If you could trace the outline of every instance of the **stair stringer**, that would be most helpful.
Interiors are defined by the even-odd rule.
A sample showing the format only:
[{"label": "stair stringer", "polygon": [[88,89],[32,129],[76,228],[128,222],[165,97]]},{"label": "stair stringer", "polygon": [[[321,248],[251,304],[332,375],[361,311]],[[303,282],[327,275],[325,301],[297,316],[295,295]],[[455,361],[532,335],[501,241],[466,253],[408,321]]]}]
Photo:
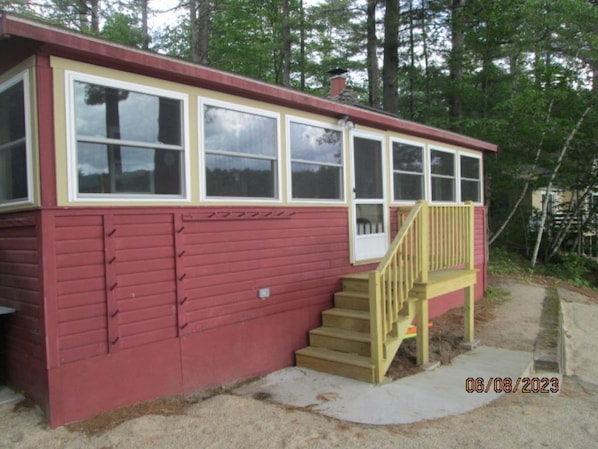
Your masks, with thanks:
[{"label": "stair stringer", "polygon": [[[400,312],[400,318],[394,326],[392,333],[396,337],[391,337],[383,344],[383,357],[381,361],[381,365],[380,370],[385,374],[388,370],[394,358],[406,336],[409,329],[412,325],[416,312],[416,303],[418,300],[414,298],[409,298],[405,303],[403,308]],[[372,357],[372,363],[376,362]]]}]

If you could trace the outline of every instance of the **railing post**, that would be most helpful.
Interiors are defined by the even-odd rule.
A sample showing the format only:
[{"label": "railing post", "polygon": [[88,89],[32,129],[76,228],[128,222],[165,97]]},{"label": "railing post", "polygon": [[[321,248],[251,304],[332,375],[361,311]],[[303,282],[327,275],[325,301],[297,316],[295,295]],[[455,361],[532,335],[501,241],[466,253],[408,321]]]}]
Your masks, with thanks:
[{"label": "railing post", "polygon": [[[472,343],[474,339],[474,286],[470,285],[465,288],[464,319],[465,323],[464,330],[464,343]],[[467,238],[467,270],[473,270],[475,266],[475,243],[474,239],[475,219],[475,211],[473,202],[466,203],[468,211]]]},{"label": "railing post", "polygon": [[418,229],[418,239],[420,240],[421,260],[422,267],[421,276],[421,282],[424,283],[428,282],[428,277],[430,262],[430,227],[429,206],[427,202],[421,200],[422,208],[420,213],[421,215],[420,229]]},{"label": "railing post", "polygon": [[383,344],[384,338],[383,334],[382,319],[381,288],[381,277],[379,271],[375,270],[369,273],[369,299],[370,320],[371,350],[371,360],[374,366],[374,383],[378,383],[382,382],[384,375],[382,368],[383,352]]},{"label": "railing post", "polygon": [[467,267],[469,270],[473,270],[475,266],[475,242],[474,237],[475,233],[475,212],[474,203],[470,201],[466,203],[468,209],[467,222],[467,239],[466,237],[468,251],[467,256],[468,260],[467,263]]}]

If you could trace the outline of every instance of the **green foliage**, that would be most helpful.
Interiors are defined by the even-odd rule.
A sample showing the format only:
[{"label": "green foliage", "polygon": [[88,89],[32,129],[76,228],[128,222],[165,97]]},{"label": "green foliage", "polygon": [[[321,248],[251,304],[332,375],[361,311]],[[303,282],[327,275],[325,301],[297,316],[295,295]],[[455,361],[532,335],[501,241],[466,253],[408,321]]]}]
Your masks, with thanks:
[{"label": "green foliage", "polygon": [[117,12],[107,17],[103,27],[100,33],[100,36],[109,40],[131,46],[142,47],[144,40],[144,36],[138,22],[138,18],[133,15],[129,15]]},{"label": "green foliage", "polygon": [[488,269],[489,273],[496,275],[507,275],[516,277],[529,279],[533,276],[549,276],[561,281],[583,288],[598,288],[598,262],[593,259],[571,253],[559,253],[549,262],[531,269],[529,260],[517,253],[500,247],[491,248]]},{"label": "green foliage", "polygon": [[490,274],[501,275],[528,275],[529,273],[526,266],[529,266],[529,262],[523,258],[523,257],[516,253],[500,247],[490,247],[490,255],[488,263],[488,271]]},{"label": "green foliage", "polygon": [[560,253],[549,262],[551,263],[544,265],[543,270],[546,275],[552,276],[563,280],[579,287],[584,287],[597,286],[594,279],[592,283],[591,276],[592,272],[598,272],[598,267],[595,262],[587,258],[571,253]]}]

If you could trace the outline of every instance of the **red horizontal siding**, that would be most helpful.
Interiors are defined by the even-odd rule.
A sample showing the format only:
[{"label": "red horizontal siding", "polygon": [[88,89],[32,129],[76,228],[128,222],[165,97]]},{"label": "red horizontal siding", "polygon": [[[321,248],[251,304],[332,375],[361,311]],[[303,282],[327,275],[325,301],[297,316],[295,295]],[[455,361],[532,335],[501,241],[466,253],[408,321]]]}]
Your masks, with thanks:
[{"label": "red horizontal siding", "polygon": [[5,318],[6,352],[9,379],[12,384],[24,390],[42,405],[47,402],[47,383],[44,378],[45,356],[45,338],[44,334],[42,280],[40,245],[40,217],[38,212],[4,213],[0,218],[0,305],[17,309],[14,314]]},{"label": "red horizontal siding", "polygon": [[105,289],[105,270],[103,240],[104,229],[102,216],[82,216],[72,213],[68,215],[59,215],[55,217],[56,287],[58,309],[57,313],[58,321],[57,326],[59,359],[62,364],[107,353],[108,349],[107,315]]},{"label": "red horizontal siding", "polygon": [[[349,270],[348,237],[347,227],[348,223],[347,210],[343,208],[334,209],[305,208],[288,210],[284,218],[249,220],[240,219],[184,221],[184,247],[186,251],[183,260],[185,273],[184,286],[188,300],[185,306],[185,315],[188,325],[187,332],[231,324],[270,313],[279,313],[305,305],[329,303],[340,275]],[[258,288],[270,288],[270,297],[264,301],[257,298]],[[317,294],[304,292],[312,284],[317,290]]]}]

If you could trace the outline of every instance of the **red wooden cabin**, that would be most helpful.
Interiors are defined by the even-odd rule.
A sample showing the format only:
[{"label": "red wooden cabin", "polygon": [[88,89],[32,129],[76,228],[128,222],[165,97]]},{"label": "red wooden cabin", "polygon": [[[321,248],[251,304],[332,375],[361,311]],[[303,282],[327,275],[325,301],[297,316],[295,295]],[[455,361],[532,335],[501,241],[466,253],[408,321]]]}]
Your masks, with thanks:
[{"label": "red wooden cabin", "polygon": [[[0,13],[0,305],[17,309],[6,325],[8,382],[23,390],[46,410],[52,427],[79,420],[119,406],[258,376],[295,363],[295,352],[308,344],[308,332],[320,325],[322,312],[331,307],[344,275],[372,270],[387,254],[399,227],[398,212],[414,207],[416,200],[426,200],[432,207],[473,202],[475,245],[471,247],[476,299],[482,295],[486,285],[485,211],[483,205],[483,152],[496,152],[495,145],[355,106],[351,106],[71,32],[17,16]],[[463,287],[454,283],[458,290],[430,301],[431,318],[463,303]],[[466,222],[446,222],[444,226],[461,229]]]}]

